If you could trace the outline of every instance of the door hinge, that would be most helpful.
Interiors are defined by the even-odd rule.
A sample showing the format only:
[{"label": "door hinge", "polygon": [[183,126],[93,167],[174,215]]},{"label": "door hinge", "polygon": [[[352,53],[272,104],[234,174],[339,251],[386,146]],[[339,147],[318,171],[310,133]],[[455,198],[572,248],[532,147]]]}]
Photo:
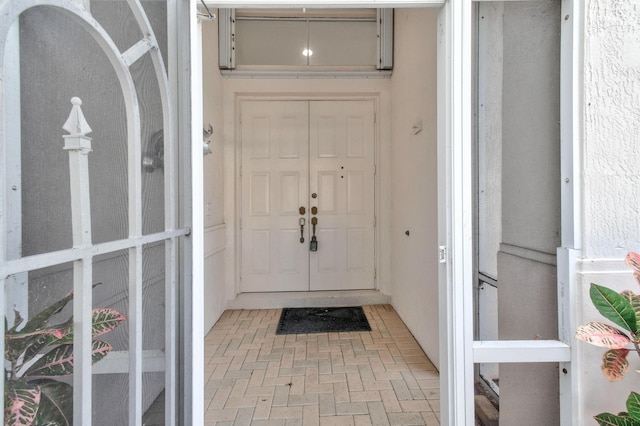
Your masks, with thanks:
[{"label": "door hinge", "polygon": [[374,280],[377,279],[377,270],[378,269],[374,268],[374,275],[373,273],[374,277]]},{"label": "door hinge", "polygon": [[374,122],[375,123],[377,123],[377,113],[374,112],[373,116]]},{"label": "door hinge", "polygon": [[242,218],[239,218],[239,229],[242,229]]},{"label": "door hinge", "polygon": [[445,246],[439,246],[438,255],[438,259],[439,263],[447,263],[447,247]]},{"label": "door hinge", "polygon": [[373,169],[374,167],[374,177],[377,173],[377,165],[374,164]]},{"label": "door hinge", "polygon": [[377,225],[377,218],[378,217],[374,216],[373,221],[373,227],[375,228]]}]

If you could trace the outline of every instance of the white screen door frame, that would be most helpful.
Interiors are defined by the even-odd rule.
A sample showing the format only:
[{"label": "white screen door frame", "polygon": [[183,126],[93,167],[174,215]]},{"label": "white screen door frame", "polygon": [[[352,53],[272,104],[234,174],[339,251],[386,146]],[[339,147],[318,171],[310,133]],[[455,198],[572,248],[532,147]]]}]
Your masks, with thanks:
[{"label": "white screen door frame", "polygon": [[[562,0],[561,90],[562,176],[570,179],[562,189],[562,247],[558,249],[559,341],[473,341],[473,200],[472,187],[473,136],[472,114],[474,98],[473,83],[475,76],[473,65],[473,26],[472,21],[474,2],[487,0],[358,0],[347,3],[340,0],[217,0],[208,2],[211,6],[225,8],[258,7],[280,8],[295,7],[440,7],[438,40],[438,159],[440,268],[439,279],[440,331],[441,423],[449,425],[474,425],[474,363],[539,362],[561,363],[560,389],[561,421],[563,425],[572,425],[575,412],[571,394],[578,389],[573,373],[576,363],[571,350],[572,340],[571,331],[575,329],[574,295],[575,259],[580,248],[579,134],[581,97],[580,60],[582,5],[575,0]],[[202,110],[194,109],[196,115]]]},{"label": "white screen door frame", "polygon": [[[3,85],[0,89],[3,116],[0,131],[0,241],[0,310],[6,315],[5,286],[12,283],[7,277],[25,274],[32,270],[70,262],[74,262],[74,396],[73,419],[75,424],[90,425],[92,421],[92,374],[129,373],[129,424],[136,425],[142,421],[143,371],[152,371],[142,363],[155,355],[142,350],[142,251],[144,245],[161,241],[165,246],[165,349],[150,368],[165,374],[165,424],[190,424],[191,411],[201,411],[202,404],[191,404],[193,387],[188,380],[194,373],[191,366],[198,363],[188,359],[179,364],[179,349],[180,325],[191,331],[191,322],[180,321],[179,316],[193,300],[203,300],[198,296],[191,298],[192,271],[201,269],[197,262],[190,264],[192,246],[187,239],[192,221],[191,202],[181,203],[179,197],[191,198],[191,155],[202,154],[202,149],[192,152],[190,142],[177,146],[177,123],[179,118],[181,139],[189,142],[191,130],[185,117],[190,113],[190,75],[177,63],[190,64],[191,58],[199,56],[187,49],[178,59],[178,44],[188,44],[195,33],[195,25],[190,20],[196,10],[187,2],[167,0],[167,15],[170,73],[165,67],[153,30],[139,0],[126,0],[143,36],[139,42],[121,52],[109,35],[91,15],[89,0],[7,0],[0,2],[0,70],[14,85],[20,71],[12,65],[18,55],[4,56],[8,36],[15,26],[19,15],[30,8],[44,6],[64,11],[94,39],[115,70],[123,95],[127,122],[129,233],[127,238],[94,245],[90,238],[91,221],[88,206],[89,180],[71,179],[72,199],[83,198],[86,202],[73,202],[73,248],[24,257],[4,243],[9,225],[5,211],[12,210],[11,217],[19,208],[9,195],[6,183],[15,178],[16,171],[5,166],[16,161],[5,148],[20,143],[20,139],[6,131],[11,114],[8,103],[14,108],[19,96]],[[115,357],[107,356],[96,370],[92,368],[91,355],[92,260],[96,255],[126,250],[129,257],[129,350]],[[129,67],[145,55],[150,55],[162,102],[164,145],[164,231],[145,235],[142,229],[142,199],[141,184],[143,143],[141,139],[140,112],[136,89]],[[67,140],[82,145],[90,142],[88,125],[78,114],[80,102],[74,99],[74,107],[61,105],[55,108],[69,108],[74,126],[61,123],[70,134]],[[198,339],[187,337],[188,342],[201,340],[202,327],[194,326]],[[182,310],[178,296],[178,287],[188,289],[182,301]],[[83,166],[71,165],[71,174],[82,173]],[[179,365],[188,385],[181,388]],[[179,97],[174,96],[179,86],[188,88]],[[183,106],[182,113],[177,109],[178,97]],[[193,33],[177,29],[193,28]],[[186,406],[178,401],[183,395]],[[202,182],[202,174],[194,176]],[[190,353],[199,353],[197,347]]]}]

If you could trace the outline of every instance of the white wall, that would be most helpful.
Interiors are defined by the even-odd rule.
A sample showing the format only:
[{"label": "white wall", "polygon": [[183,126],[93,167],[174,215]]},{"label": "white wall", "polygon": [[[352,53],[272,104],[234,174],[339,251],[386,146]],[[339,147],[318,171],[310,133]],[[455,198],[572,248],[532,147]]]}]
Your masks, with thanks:
[{"label": "white wall", "polygon": [[[639,294],[640,289],[633,279],[630,270],[622,260],[628,251],[640,251],[640,216],[638,210],[640,195],[640,121],[638,117],[640,110],[640,8],[635,0],[612,2],[604,0],[587,0],[585,4],[584,40],[583,185],[583,260],[579,266],[578,283],[581,298],[578,302],[578,322],[603,319],[592,307],[588,296],[589,284],[593,282],[620,290],[630,289]],[[622,382],[608,383],[600,372],[602,350],[582,343],[576,343],[579,354],[579,364],[576,370],[582,372],[580,414],[584,416],[584,424],[590,422],[593,415],[605,411],[616,413],[625,410],[624,403],[631,389],[637,391],[639,361],[634,353],[629,353],[630,371]]]},{"label": "white wall", "polygon": [[[392,304],[433,363],[439,366],[438,323],[437,197],[436,66],[436,35],[437,9],[397,9],[395,13],[394,60],[394,70],[392,78],[392,138],[391,147],[392,169],[391,188],[392,218],[391,227],[392,241],[391,260],[393,289],[392,294]],[[415,135],[414,126],[421,126],[423,130]]]},{"label": "white wall", "polygon": [[224,282],[225,278],[225,269],[226,225],[224,219],[224,150],[222,108],[220,100],[222,96],[222,80],[217,65],[218,39],[217,23],[203,22],[203,88],[204,92],[203,101],[203,122],[205,127],[211,124],[214,129],[214,133],[209,139],[213,154],[204,157],[204,221],[205,231],[204,235],[205,259],[204,263],[205,301],[205,320],[204,329],[206,334],[219,318],[226,306],[226,298]]}]

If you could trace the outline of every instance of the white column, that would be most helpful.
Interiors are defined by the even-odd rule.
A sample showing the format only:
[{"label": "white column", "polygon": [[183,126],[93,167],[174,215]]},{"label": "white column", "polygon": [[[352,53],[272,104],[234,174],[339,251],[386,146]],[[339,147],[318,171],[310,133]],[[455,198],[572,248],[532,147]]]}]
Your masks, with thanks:
[{"label": "white column", "polygon": [[[92,378],[91,374],[92,356],[92,259],[90,256],[74,262],[74,301],[73,305],[74,319],[74,424],[91,425],[92,415]],[[71,101],[73,105],[70,115],[63,127],[70,134],[64,136],[65,144],[64,148],[69,154],[73,244],[74,248],[86,248],[92,245],[88,159],[88,155],[91,150],[91,139],[85,135],[92,132],[80,108],[82,101],[75,96]]]}]

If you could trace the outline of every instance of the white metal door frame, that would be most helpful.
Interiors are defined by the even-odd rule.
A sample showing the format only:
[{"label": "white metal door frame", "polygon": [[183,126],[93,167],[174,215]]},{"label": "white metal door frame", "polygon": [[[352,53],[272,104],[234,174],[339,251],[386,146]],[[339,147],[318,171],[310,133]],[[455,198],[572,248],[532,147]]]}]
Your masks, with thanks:
[{"label": "white metal door frame", "polygon": [[[562,341],[509,341],[473,342],[473,281],[472,140],[473,71],[472,64],[472,7],[475,0],[353,0],[348,3],[342,0],[215,0],[207,3],[215,7],[231,8],[246,7],[440,7],[438,26],[438,151],[440,271],[439,278],[440,312],[441,384],[441,424],[462,425],[474,423],[473,363],[482,362],[560,362],[568,373],[562,374],[560,396],[562,424],[573,424],[572,389],[576,386],[575,375],[571,373],[571,333],[575,316],[571,308],[575,273],[573,268],[576,251],[579,247],[579,223],[580,201],[578,155],[581,91],[580,83],[581,5],[573,0],[563,0],[562,55],[561,87],[563,175],[570,179],[563,191],[563,230],[571,229],[570,235],[564,236],[558,259],[558,292],[560,299],[559,334]],[[201,112],[201,106],[195,106],[195,115]]]}]

